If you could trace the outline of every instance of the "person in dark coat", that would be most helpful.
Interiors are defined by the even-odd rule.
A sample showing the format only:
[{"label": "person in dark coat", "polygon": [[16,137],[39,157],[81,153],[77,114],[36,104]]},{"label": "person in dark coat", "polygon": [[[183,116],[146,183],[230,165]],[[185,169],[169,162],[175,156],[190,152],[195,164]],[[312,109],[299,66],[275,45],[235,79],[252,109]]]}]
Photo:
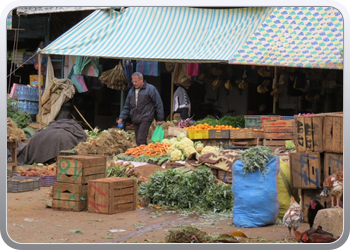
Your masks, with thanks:
[{"label": "person in dark coat", "polygon": [[164,112],[163,103],[159,94],[156,88],[152,85],[148,83],[143,79],[143,75],[139,72],[132,73],[132,79],[133,87],[129,91],[122,111],[117,121],[118,124],[122,124],[124,120],[130,117],[133,123],[135,132],[136,142],[138,146],[143,144],[147,146],[147,138],[149,131],[149,129],[154,119],[157,121],[157,124],[162,124],[164,120]]}]

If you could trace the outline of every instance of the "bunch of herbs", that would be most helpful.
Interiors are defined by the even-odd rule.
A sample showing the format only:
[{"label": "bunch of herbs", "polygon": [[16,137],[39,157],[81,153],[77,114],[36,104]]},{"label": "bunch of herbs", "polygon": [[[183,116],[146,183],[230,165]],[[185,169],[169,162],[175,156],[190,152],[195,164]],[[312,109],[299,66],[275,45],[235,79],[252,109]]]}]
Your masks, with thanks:
[{"label": "bunch of herbs", "polygon": [[241,158],[239,159],[245,164],[242,168],[243,171],[244,169],[244,176],[245,176],[247,172],[254,172],[258,170],[266,177],[265,171],[269,171],[269,170],[266,165],[269,161],[271,157],[275,157],[275,155],[272,150],[268,147],[264,146],[255,146],[257,147],[252,147],[246,150],[241,154]]}]

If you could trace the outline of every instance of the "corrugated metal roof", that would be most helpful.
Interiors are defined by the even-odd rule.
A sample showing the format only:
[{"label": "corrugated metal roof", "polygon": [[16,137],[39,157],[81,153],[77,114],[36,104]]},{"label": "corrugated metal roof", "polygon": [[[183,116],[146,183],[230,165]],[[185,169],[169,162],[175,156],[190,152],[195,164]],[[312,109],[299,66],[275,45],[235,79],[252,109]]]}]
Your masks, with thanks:
[{"label": "corrugated metal roof", "polygon": [[274,8],[262,8],[222,9],[203,9],[184,7],[131,7],[122,12],[117,12],[113,10],[97,10],[89,16],[46,47],[40,52],[46,54],[52,54],[84,56],[93,56],[111,58],[133,59],[138,60],[204,62],[228,62],[234,53],[250,36],[270,14]]}]

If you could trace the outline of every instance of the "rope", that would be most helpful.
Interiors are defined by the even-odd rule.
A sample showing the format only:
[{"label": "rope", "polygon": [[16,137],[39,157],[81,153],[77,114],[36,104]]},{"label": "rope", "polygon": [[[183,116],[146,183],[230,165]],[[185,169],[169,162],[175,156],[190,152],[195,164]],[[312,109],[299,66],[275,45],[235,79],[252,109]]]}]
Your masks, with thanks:
[{"label": "rope", "polygon": [[[31,60],[32,58],[38,54],[39,53],[36,53],[27,60],[23,63],[17,68],[8,75],[7,77],[11,76],[13,74],[20,68],[24,65],[25,65],[27,61]],[[11,69],[12,71],[12,66]]]}]

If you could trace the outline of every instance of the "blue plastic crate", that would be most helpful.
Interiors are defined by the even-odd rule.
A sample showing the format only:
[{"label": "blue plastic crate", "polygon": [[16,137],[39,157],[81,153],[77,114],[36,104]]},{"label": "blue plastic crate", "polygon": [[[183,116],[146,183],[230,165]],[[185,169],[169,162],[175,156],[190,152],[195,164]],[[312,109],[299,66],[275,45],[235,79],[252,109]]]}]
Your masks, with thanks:
[{"label": "blue plastic crate", "polygon": [[282,116],[282,120],[294,120],[294,116]]}]

